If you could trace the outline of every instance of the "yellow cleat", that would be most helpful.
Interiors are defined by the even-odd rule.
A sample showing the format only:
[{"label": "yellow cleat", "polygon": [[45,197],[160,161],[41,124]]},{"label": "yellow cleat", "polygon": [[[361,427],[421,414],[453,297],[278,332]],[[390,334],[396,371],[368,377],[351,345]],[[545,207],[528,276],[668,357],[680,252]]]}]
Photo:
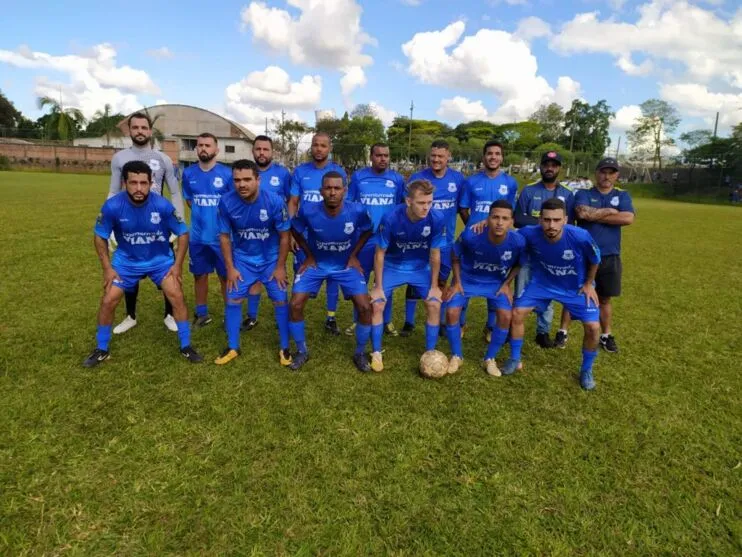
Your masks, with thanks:
[{"label": "yellow cleat", "polygon": [[230,362],[235,359],[240,355],[240,351],[228,348],[218,357],[213,361],[217,365],[224,365]]},{"label": "yellow cleat", "polygon": [[383,363],[382,356],[381,352],[372,352],[371,355],[371,369],[375,372],[382,372],[384,368]]},{"label": "yellow cleat", "polygon": [[284,349],[279,351],[279,360],[281,366],[289,366],[293,361],[292,356],[288,349]]},{"label": "yellow cleat", "polygon": [[488,375],[496,377],[500,377],[502,374],[498,367],[494,358],[490,359],[484,360],[484,366],[485,370]]},{"label": "yellow cleat", "polygon": [[463,359],[457,356],[452,356],[449,361],[447,369],[447,374],[453,374],[457,372],[460,368],[463,363]]}]

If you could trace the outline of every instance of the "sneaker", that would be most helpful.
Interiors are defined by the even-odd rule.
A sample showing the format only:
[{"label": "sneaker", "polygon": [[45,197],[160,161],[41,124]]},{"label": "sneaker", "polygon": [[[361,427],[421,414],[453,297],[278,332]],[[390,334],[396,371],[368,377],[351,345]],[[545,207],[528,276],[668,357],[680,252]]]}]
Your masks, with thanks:
[{"label": "sneaker", "polygon": [[375,372],[382,372],[384,368],[383,365],[382,352],[371,352],[371,369]]},{"label": "sneaker", "polygon": [[537,333],[535,340],[537,345],[545,349],[549,349],[554,347],[554,344],[550,337],[548,333]]},{"label": "sneaker", "polygon": [[288,349],[284,349],[279,351],[279,361],[281,366],[290,366],[293,361],[292,355]]},{"label": "sneaker", "polygon": [[195,316],[193,322],[193,328],[201,328],[213,322],[212,316],[208,315]]},{"label": "sneaker", "polygon": [[187,359],[191,363],[199,363],[203,362],[203,356],[197,353],[193,347],[189,345],[185,347],[180,350],[181,355]]},{"label": "sneaker", "polygon": [[166,328],[172,332],[176,332],[178,331],[177,324],[173,316],[171,315],[167,315],[164,319],[163,321]]},{"label": "sneaker", "polygon": [[520,361],[510,358],[506,363],[501,371],[501,375],[511,375],[515,373],[520,367]]},{"label": "sneaker", "polygon": [[610,334],[606,335],[601,335],[599,342],[601,347],[606,351],[610,353],[618,353],[618,347],[615,340],[614,336]]},{"label": "sneaker", "polygon": [[109,352],[98,348],[96,348],[82,363],[83,367],[87,368],[91,368],[96,366],[109,358]]},{"label": "sneaker", "polygon": [[414,332],[415,326],[415,325],[411,323],[405,322],[402,329],[399,334],[403,337],[409,337]]},{"label": "sneaker", "polygon": [[463,363],[463,358],[456,356],[452,356],[449,361],[447,369],[447,374],[453,374],[457,372],[460,368]]},{"label": "sneaker", "polygon": [[372,368],[369,362],[368,356],[364,353],[356,353],[353,357],[353,362],[359,371],[365,373],[371,372]]},{"label": "sneaker", "polygon": [[244,319],[241,325],[241,331],[249,331],[256,327],[258,323],[258,321],[256,318],[248,317]]},{"label": "sneaker", "polygon": [[126,332],[137,325],[137,320],[128,315],[122,321],[122,322],[117,325],[113,330],[113,334],[122,334]]},{"label": "sneaker", "polygon": [[309,354],[306,352],[298,352],[293,355],[292,359],[292,363],[287,367],[294,371],[298,371],[309,359]]},{"label": "sneaker", "polygon": [[496,377],[500,377],[502,374],[498,367],[495,359],[491,358],[484,361],[484,369],[488,375]]},{"label": "sneaker", "polygon": [[335,317],[327,317],[325,324],[325,331],[335,336],[339,336],[340,334],[336,319]]},{"label": "sneaker", "polygon": [[564,331],[560,330],[555,335],[554,343],[554,347],[557,348],[562,349],[566,348],[568,337],[568,333]]},{"label": "sneaker", "polygon": [[395,337],[399,336],[399,332],[396,328],[393,323],[392,324],[391,322],[384,325],[384,335],[389,336]]},{"label": "sneaker", "polygon": [[587,370],[580,370],[580,384],[583,390],[594,390],[596,386],[593,378],[592,369]]},{"label": "sneaker", "polygon": [[352,323],[351,325],[344,330],[344,334],[347,336],[353,336],[355,335],[356,323]]},{"label": "sneaker", "polygon": [[241,354],[241,350],[229,349],[231,348],[226,348],[214,362],[217,365],[224,365],[230,362],[235,359]]},{"label": "sneaker", "polygon": [[488,326],[485,326],[483,332],[485,342],[489,344],[491,341],[493,330],[493,329]]}]

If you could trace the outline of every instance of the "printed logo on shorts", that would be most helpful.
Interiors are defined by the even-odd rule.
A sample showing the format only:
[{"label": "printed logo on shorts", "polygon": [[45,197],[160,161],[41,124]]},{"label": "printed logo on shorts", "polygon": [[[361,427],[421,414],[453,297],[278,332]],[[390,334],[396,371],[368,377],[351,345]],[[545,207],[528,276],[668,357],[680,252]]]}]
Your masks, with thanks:
[{"label": "printed logo on shorts", "polygon": [[501,195],[505,195],[508,193],[508,189],[507,185],[503,184],[499,186],[499,194]]},{"label": "printed logo on shorts", "polygon": [[224,185],[223,180],[221,177],[217,176],[216,178],[215,176],[213,183],[214,187],[219,188],[223,187]]},{"label": "printed logo on shorts", "polygon": [[270,185],[276,187],[274,186],[278,186],[280,183],[278,176],[273,175],[270,179]]},{"label": "printed logo on shorts", "polygon": [[503,253],[500,260],[507,261],[511,259],[512,259],[512,251],[508,250]]},{"label": "printed logo on shorts", "polygon": [[565,260],[572,260],[575,258],[574,254],[572,250],[564,250],[562,258]]},{"label": "printed logo on shorts", "polygon": [[346,234],[352,234],[354,231],[354,224],[351,222],[346,222],[344,228],[345,235]]},{"label": "printed logo on shorts", "polygon": [[385,185],[389,188],[394,188],[395,186],[394,182],[391,180],[386,180]]},{"label": "printed logo on shorts", "polygon": [[151,212],[151,219],[150,219],[152,224],[159,224],[161,221],[161,216],[159,212]]},{"label": "printed logo on shorts", "polygon": [[150,167],[153,172],[159,171],[161,167],[160,166],[160,161],[156,159],[150,159],[149,164]]},{"label": "printed logo on shorts", "polygon": [[619,205],[619,197],[617,196],[611,197],[610,204],[615,207]]},{"label": "printed logo on shorts", "polygon": [[268,214],[266,209],[260,209],[259,217],[260,221],[264,222],[268,220]]},{"label": "printed logo on shorts", "polygon": [[458,190],[457,189],[456,183],[452,182],[449,182],[448,185],[448,191],[454,193]]},{"label": "printed logo on shorts", "polygon": [[430,236],[431,230],[430,226],[424,226],[421,234],[424,237]]}]

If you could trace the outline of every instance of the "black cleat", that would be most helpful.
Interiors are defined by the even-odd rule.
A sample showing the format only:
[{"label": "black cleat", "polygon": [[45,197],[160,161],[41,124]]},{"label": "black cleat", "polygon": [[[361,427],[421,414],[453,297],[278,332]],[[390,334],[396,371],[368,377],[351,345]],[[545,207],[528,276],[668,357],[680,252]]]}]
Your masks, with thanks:
[{"label": "black cleat", "polygon": [[415,326],[414,324],[407,322],[405,322],[399,334],[403,337],[409,337],[414,332]]},{"label": "black cleat", "polygon": [[258,325],[258,321],[256,318],[248,317],[247,318],[243,320],[241,327],[241,331],[249,331],[256,327]]},{"label": "black cleat", "polygon": [[384,329],[383,329],[385,337],[386,336],[390,336],[395,337],[399,336],[399,333],[393,323],[392,324],[391,322],[384,325]]},{"label": "black cleat", "polygon": [[191,363],[199,363],[203,362],[203,357],[195,351],[193,347],[189,345],[185,347],[180,350],[181,355],[185,358]]},{"label": "black cleat", "polygon": [[566,348],[568,338],[568,334],[566,332],[559,330],[555,336],[554,343],[554,347],[557,348],[562,349]]},{"label": "black cleat", "polygon": [[309,359],[309,354],[306,352],[296,352],[292,357],[292,363],[288,367],[293,371],[298,371]]},{"label": "black cleat", "polygon": [[96,366],[109,358],[109,352],[98,348],[96,348],[82,363],[83,367],[87,368],[91,368]]},{"label": "black cleat", "polygon": [[356,353],[353,357],[353,361],[356,367],[360,372],[367,373],[371,372],[371,366],[368,357],[366,353]]},{"label": "black cleat", "polygon": [[325,331],[335,336],[340,336],[340,331],[337,324],[335,317],[327,317],[325,324]]},{"label": "black cleat", "polygon": [[601,335],[599,342],[601,347],[606,351],[610,353],[617,353],[619,350],[615,340],[614,336],[610,334],[606,335]]},{"label": "black cleat", "polygon": [[193,328],[201,328],[211,323],[212,323],[213,319],[209,314],[201,316],[195,316],[193,322]]},{"label": "black cleat", "polygon": [[537,333],[535,340],[537,345],[542,348],[547,349],[554,348],[554,344],[550,337],[548,333]]}]

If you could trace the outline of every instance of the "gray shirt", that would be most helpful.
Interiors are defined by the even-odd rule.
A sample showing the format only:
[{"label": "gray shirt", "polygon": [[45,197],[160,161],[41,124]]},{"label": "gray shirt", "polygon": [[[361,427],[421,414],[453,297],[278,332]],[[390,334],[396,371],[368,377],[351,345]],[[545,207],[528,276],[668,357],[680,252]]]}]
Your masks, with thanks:
[{"label": "gray shirt", "polygon": [[172,162],[168,156],[159,151],[152,149],[148,146],[142,147],[133,146],[117,152],[113,157],[111,163],[111,177],[108,198],[122,191],[121,170],[125,163],[132,161],[143,161],[152,169],[152,191],[160,195],[163,193],[163,185],[166,185],[170,193],[171,201],[180,217],[185,219],[183,200],[179,183],[175,175]]}]

